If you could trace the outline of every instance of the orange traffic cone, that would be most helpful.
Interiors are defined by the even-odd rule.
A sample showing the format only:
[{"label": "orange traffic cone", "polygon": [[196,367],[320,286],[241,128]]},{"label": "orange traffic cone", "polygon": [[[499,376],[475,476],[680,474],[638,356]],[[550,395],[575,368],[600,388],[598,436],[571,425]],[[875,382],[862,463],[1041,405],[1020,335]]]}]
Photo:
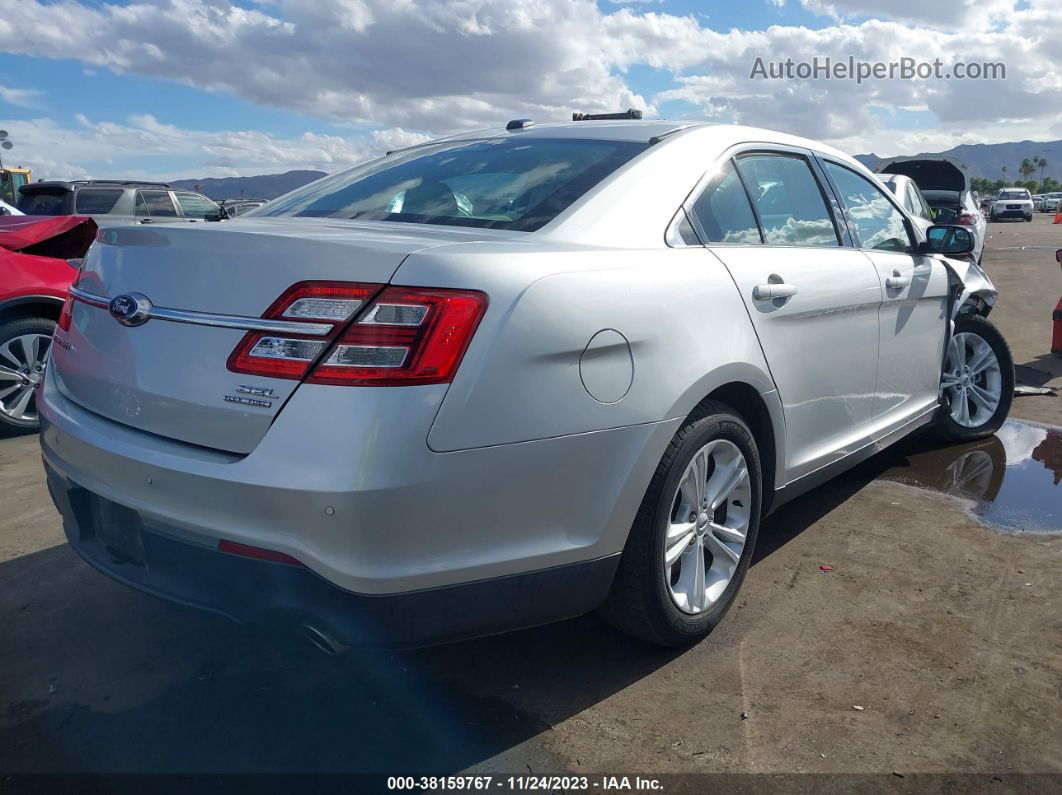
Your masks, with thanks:
[{"label": "orange traffic cone", "polygon": [[1059,205],[1056,209],[1055,217],[1053,223],[1056,224],[1062,224],[1062,201],[1060,201]]}]

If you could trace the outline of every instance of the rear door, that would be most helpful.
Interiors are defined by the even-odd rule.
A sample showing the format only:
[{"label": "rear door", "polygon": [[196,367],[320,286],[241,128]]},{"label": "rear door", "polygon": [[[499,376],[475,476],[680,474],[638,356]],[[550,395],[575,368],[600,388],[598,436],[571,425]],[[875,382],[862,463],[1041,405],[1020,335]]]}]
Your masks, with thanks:
[{"label": "rear door", "polygon": [[726,264],[748,309],[783,404],[786,424],[786,470],[791,480],[847,455],[866,434],[873,415],[878,351],[878,312],[882,293],[874,265],[860,252],[841,245],[842,234],[808,153],[802,150],[772,149],[741,152],[726,162],[692,206],[692,214],[712,253]]},{"label": "rear door", "polygon": [[861,174],[839,162],[824,157],[823,166],[844,208],[855,243],[875,266],[883,288],[883,300],[879,317],[880,340],[875,415],[886,421],[883,431],[903,423],[936,405],[947,320],[948,275],[945,266],[937,257],[918,254],[916,243],[907,220],[890,195]]}]

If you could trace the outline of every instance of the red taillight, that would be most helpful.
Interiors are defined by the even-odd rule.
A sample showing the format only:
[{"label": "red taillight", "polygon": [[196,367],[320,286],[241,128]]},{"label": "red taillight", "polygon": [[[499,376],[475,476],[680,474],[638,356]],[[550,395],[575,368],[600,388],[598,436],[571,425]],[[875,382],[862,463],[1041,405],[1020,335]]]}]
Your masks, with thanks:
[{"label": "red taillight", "polygon": [[[69,330],[72,320],[72,310],[74,299],[68,290],[59,317],[57,324],[59,328],[65,332]],[[75,268],[76,273],[72,281],[71,285],[76,287],[80,279],[84,260],[82,259],[67,259],[68,264]]]},{"label": "red taillight", "polygon": [[226,366],[233,372],[278,378],[299,379],[305,376],[311,366],[325,351],[348,320],[381,289],[383,285],[320,281],[306,281],[295,284],[283,293],[266,311],[262,317],[268,319],[312,323],[333,323],[333,330],[327,337],[292,333],[276,333],[248,332],[230,355]]},{"label": "red taillight", "polygon": [[307,379],[309,383],[343,385],[388,386],[445,383],[451,381],[487,306],[486,294],[473,291],[387,287],[358,319],[347,328]]},{"label": "red taillight", "polygon": [[68,292],[64,301],[57,323],[59,330],[68,331],[70,327],[72,319],[72,314],[73,298]]},{"label": "red taillight", "polygon": [[972,214],[966,213],[958,216],[956,223],[962,225],[972,226],[976,224],[977,216]]},{"label": "red taillight", "polygon": [[217,549],[220,551],[253,559],[299,566],[304,566],[298,559],[284,553],[226,540],[219,540]]},{"label": "red taillight", "polygon": [[476,291],[413,288],[337,282],[302,282],[291,287],[271,305],[262,318],[301,322],[332,322],[334,330],[326,336],[251,332],[244,337],[229,357],[227,368],[234,372],[279,378],[306,379],[308,383],[356,386],[389,386],[443,383],[451,381],[488,303],[486,295]]}]

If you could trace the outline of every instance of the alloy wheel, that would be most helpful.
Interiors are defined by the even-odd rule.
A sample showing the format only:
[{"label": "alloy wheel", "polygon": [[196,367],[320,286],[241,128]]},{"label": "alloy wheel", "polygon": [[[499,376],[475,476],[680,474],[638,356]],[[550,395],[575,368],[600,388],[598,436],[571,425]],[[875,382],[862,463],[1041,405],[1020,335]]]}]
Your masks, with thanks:
[{"label": "alloy wheel", "polygon": [[699,449],[687,467],[674,494],[664,546],[663,562],[665,578],[671,598],[676,606],[685,613],[700,614],[719,601],[735,573],[745,545],[751,515],[752,493],[750,476],[744,456],[736,445],[726,439],[715,439]]},{"label": "alloy wheel", "polygon": [[44,375],[51,343],[49,335],[33,332],[13,337],[0,346],[0,413],[17,421],[32,422],[38,421],[35,396]]},{"label": "alloy wheel", "polygon": [[949,400],[951,418],[959,425],[970,428],[978,427],[988,422],[999,407],[1002,395],[1002,379],[1000,365],[995,353],[986,340],[974,333],[963,332],[953,336],[949,343],[948,353],[942,380],[942,386]]}]

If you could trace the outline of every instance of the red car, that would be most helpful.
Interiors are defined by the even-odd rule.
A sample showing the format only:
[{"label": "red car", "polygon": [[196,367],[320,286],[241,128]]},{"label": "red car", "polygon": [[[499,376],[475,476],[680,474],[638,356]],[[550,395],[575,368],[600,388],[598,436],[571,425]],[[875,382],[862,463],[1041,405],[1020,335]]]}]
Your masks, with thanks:
[{"label": "red car", "polygon": [[36,430],[39,424],[34,395],[46,366],[53,331],[69,286],[76,274],[76,260],[82,257],[95,237],[97,228],[92,219],[78,216],[41,217],[37,216],[0,216],[0,436]]}]

